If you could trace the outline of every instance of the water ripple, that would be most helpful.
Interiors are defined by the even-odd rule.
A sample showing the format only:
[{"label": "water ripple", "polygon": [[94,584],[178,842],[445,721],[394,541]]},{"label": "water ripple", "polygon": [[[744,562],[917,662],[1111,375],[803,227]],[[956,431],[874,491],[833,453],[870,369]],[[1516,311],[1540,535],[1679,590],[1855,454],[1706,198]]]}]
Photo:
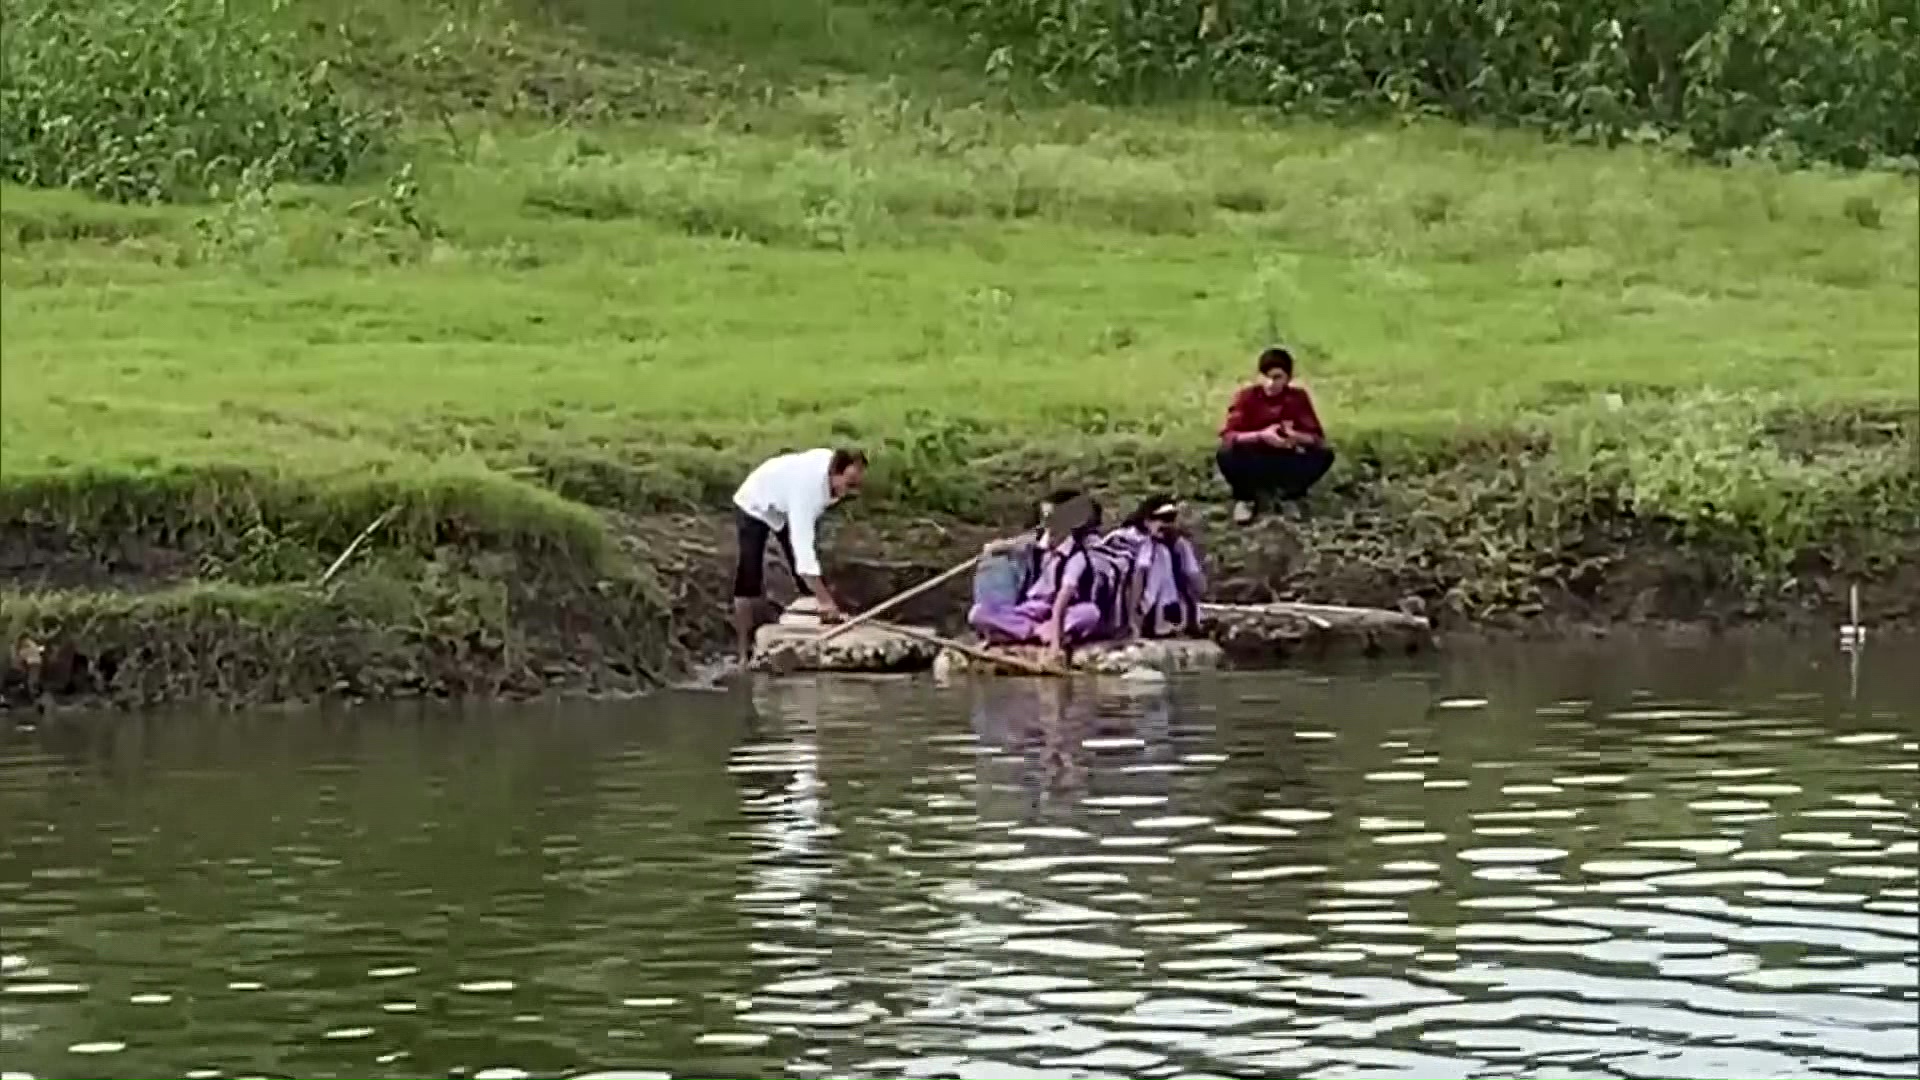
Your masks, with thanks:
[{"label": "water ripple", "polygon": [[1889,781],[1913,767],[1917,698],[1896,683],[1863,681],[1873,700],[1859,704],[1803,665],[1741,665],[1712,685],[1697,653],[1660,660],[1444,667],[1438,671],[1221,678],[1120,691],[1012,679],[940,690],[914,681],[795,678],[729,694],[630,705],[305,727],[241,718],[105,725],[77,752],[40,729],[0,752],[0,918],[10,930],[0,961],[1,1042],[27,1074],[338,1075],[360,1073],[635,1080],[678,1075],[989,1077],[1357,1076],[1880,1077],[1920,1075],[1920,809]]}]

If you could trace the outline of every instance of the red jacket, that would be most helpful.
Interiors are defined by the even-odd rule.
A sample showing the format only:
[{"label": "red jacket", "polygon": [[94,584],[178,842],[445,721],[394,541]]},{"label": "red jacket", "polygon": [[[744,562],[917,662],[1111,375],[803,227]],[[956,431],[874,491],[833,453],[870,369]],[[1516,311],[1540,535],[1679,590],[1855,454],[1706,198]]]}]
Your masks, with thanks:
[{"label": "red jacket", "polygon": [[1250,385],[1238,391],[1230,404],[1220,433],[1222,442],[1229,443],[1236,434],[1257,432],[1277,424],[1290,424],[1298,434],[1323,442],[1324,433],[1308,392],[1302,387],[1290,384],[1277,395],[1268,394],[1262,386]]}]

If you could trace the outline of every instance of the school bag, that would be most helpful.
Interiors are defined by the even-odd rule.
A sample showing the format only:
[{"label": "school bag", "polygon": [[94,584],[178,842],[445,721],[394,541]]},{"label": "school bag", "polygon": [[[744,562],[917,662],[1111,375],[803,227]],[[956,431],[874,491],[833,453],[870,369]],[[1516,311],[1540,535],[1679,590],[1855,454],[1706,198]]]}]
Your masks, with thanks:
[{"label": "school bag", "polygon": [[984,556],[976,568],[973,584],[973,604],[986,607],[1010,607],[1020,602],[1032,580],[1032,555],[1039,545],[1030,543],[1018,549]]}]

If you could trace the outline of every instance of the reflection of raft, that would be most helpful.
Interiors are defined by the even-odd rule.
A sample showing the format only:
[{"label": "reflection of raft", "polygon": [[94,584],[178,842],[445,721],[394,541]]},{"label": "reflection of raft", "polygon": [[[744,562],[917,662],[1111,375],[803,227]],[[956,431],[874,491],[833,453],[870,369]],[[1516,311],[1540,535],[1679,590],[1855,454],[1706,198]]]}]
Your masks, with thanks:
[{"label": "reflection of raft", "polygon": [[[1256,605],[1202,604],[1202,639],[1163,639],[1082,646],[1069,657],[1074,671],[1116,674],[1145,669],[1169,673],[1217,669],[1230,662],[1254,668],[1304,656],[1412,654],[1433,646],[1432,630],[1425,618],[1390,610],[1295,603]],[[903,634],[878,623],[855,627],[817,648],[795,650],[796,670],[856,672],[908,672],[935,668],[938,673],[1021,673],[1012,665],[997,667],[920,637],[928,629],[910,625]],[[824,632],[801,601],[775,624],[762,627],[756,638],[754,667],[765,670],[771,652],[801,643]],[[985,651],[1037,663],[1044,653],[1038,646],[993,647]]]}]

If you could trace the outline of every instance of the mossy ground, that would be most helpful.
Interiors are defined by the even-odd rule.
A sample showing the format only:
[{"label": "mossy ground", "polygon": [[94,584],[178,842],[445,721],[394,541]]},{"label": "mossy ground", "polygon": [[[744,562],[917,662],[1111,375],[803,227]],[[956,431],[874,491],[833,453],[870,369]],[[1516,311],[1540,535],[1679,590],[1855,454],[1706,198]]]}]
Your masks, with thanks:
[{"label": "mossy ground", "polygon": [[[308,7],[365,94],[410,105],[386,159],[346,185],[310,186],[253,177],[201,202],[124,206],[58,190],[0,190],[0,565],[6,638],[90,659],[78,688],[140,700],[208,692],[234,697],[640,685],[718,636],[726,577],[725,499],[747,467],[778,448],[857,440],[875,453],[874,488],[835,538],[856,594],[907,583],[1023,513],[1034,492],[1071,481],[1098,487],[1116,508],[1153,486],[1218,501],[1208,448],[1225,397],[1267,341],[1293,345],[1342,456],[1311,525],[1208,538],[1229,592],[1382,603],[1417,594],[1446,617],[1779,618],[1820,608],[1851,579],[1889,590],[1913,569],[1920,228],[1912,176],[1710,165],[1646,149],[1596,150],[1438,123],[1331,125],[1196,105],[1118,111],[973,86],[930,32],[885,3],[595,5],[581,0],[510,25],[497,4],[438,19],[333,2]],[[313,583],[367,524],[397,505],[390,522],[324,591]]]}]

